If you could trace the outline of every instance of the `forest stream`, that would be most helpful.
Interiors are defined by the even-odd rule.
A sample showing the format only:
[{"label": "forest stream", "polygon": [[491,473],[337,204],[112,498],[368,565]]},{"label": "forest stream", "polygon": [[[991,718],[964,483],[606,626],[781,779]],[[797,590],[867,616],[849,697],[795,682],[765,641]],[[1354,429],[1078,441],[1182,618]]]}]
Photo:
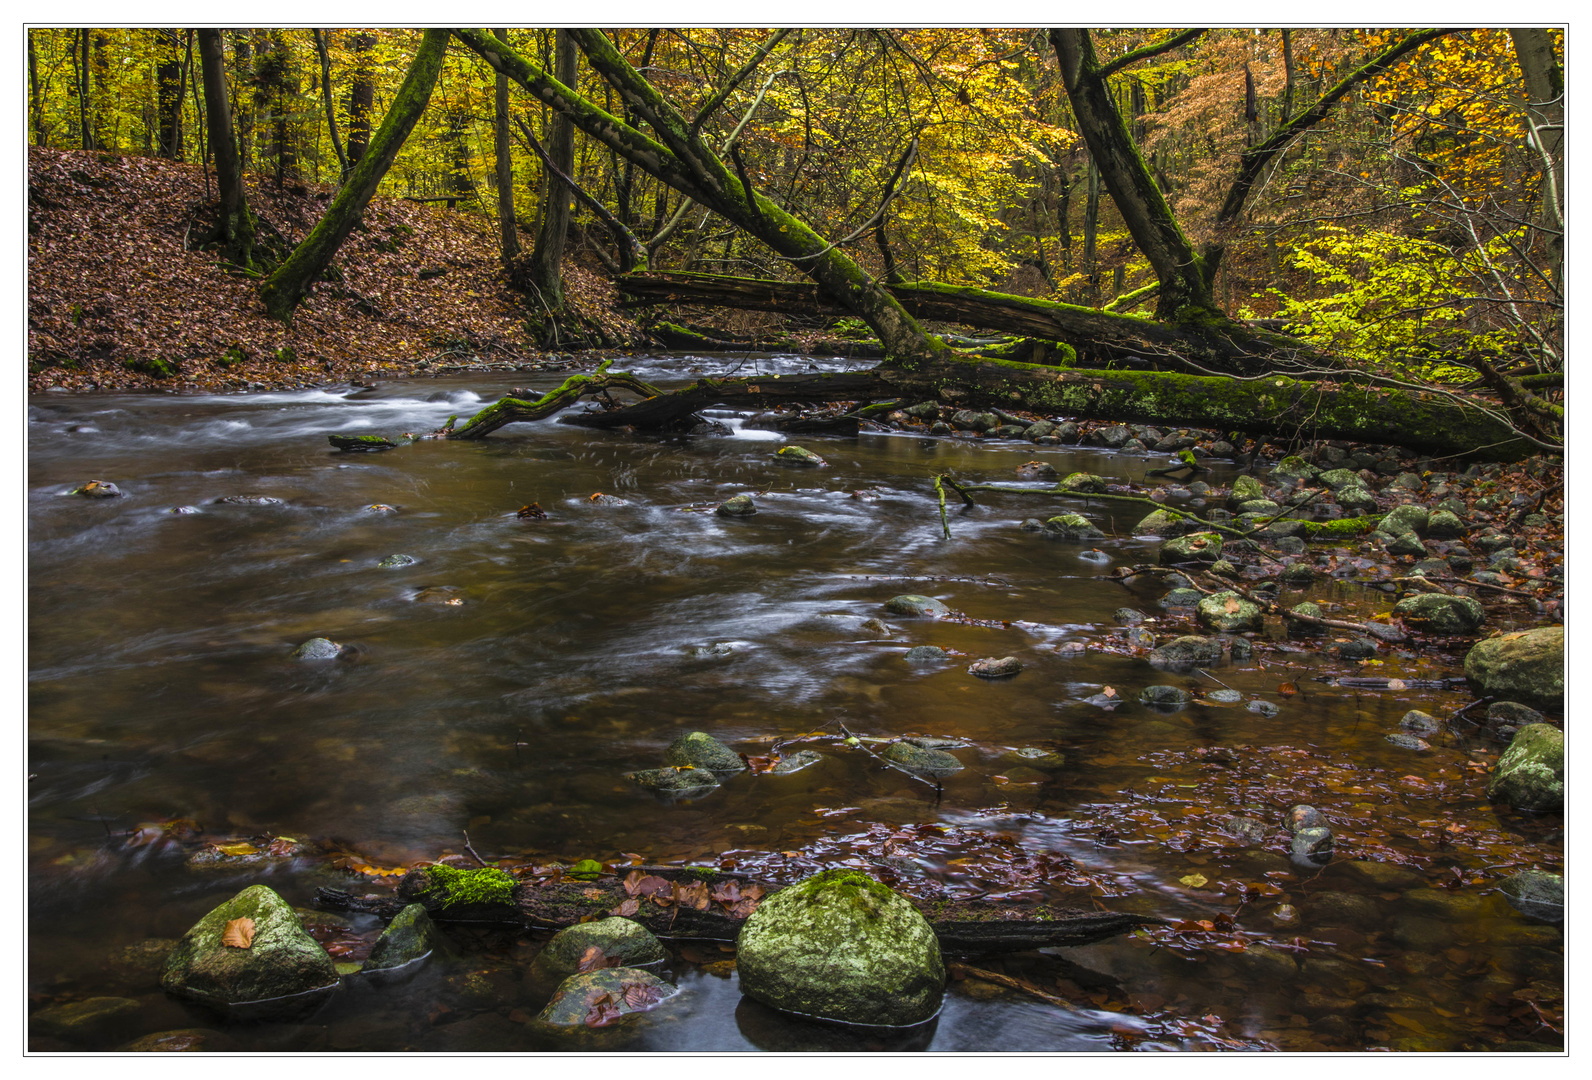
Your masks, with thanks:
[{"label": "forest stream", "polygon": [[[933,477],[1046,488],[1015,473],[1030,460],[1155,489],[1167,455],[899,433],[785,436],[716,414],[728,433],[672,437],[598,431],[549,420],[509,426],[480,441],[422,441],[380,454],[337,453],[326,436],[430,432],[538,376],[475,373],[330,389],[223,396],[36,394],[29,413],[28,987],[33,1014],[95,998],[118,1000],[95,1024],[33,1024],[34,1050],[111,1051],[172,1031],[206,1048],[255,1052],[909,1050],[963,1051],[1559,1049],[1563,1024],[1562,929],[1515,909],[1496,887],[1514,869],[1563,870],[1562,817],[1522,814],[1484,794],[1503,742],[1450,718],[1475,700],[1472,690],[1344,687],[1336,678],[1374,676],[1408,687],[1462,676],[1465,642],[1382,645],[1370,662],[1336,658],[1270,619],[1248,658],[1181,673],[1153,668],[1115,613],[1134,607],[1157,642],[1196,630],[1153,575],[1111,580],[1112,568],[1155,562],[1159,541],[1132,535],[1144,506],[985,493],[966,511],[951,498],[946,539]],[[466,852],[507,866],[704,864],[780,885],[828,867],[859,867],[906,895],[1106,908],[1168,920],[1098,944],[955,963],[941,1014],[901,1034],[860,1033],[789,1018],[741,997],[730,946],[674,942],[665,975],[683,991],[656,1011],[567,1036],[532,1022],[550,994],[528,971],[547,933],[445,925],[464,957],[387,986],[354,971],[382,924],[373,916],[314,911],[317,887],[379,892],[406,866]],[[277,890],[349,974],[324,1008],[297,1022],[229,1023],[161,992],[160,971],[169,948],[207,911],[254,883]],[[783,775],[749,770],[694,798],[667,802],[627,779],[695,730],[755,759],[815,751],[817,763]],[[622,365],[666,389],[707,375],[853,370],[860,362],[770,357],[642,357]],[[942,739],[964,766],[937,786],[885,765],[867,748],[907,734]],[[1281,595],[1363,620],[1390,608],[1389,596],[1327,575]],[[1301,802],[1325,814],[1336,843],[1325,866],[1294,862],[1284,814]],[[1020,525],[1076,510],[1106,538],[1069,544]],[[958,618],[902,617],[884,606],[901,593],[940,599]],[[1411,709],[1446,722],[1428,741],[1390,738]],[[823,457],[825,468],[786,468],[772,452],[794,442]],[[1004,680],[968,674],[975,660],[1012,656],[1023,668]],[[295,648],[320,636],[345,646],[337,661],[295,659]],[[1153,684],[1187,690],[1191,703],[1157,708],[1138,699]],[[67,497],[89,479],[116,483],[121,499]],[[729,518],[714,508],[746,493],[758,512]],[[1225,487],[1241,468],[1218,458],[1204,480]],[[904,656],[923,644],[947,651],[924,663]]]}]

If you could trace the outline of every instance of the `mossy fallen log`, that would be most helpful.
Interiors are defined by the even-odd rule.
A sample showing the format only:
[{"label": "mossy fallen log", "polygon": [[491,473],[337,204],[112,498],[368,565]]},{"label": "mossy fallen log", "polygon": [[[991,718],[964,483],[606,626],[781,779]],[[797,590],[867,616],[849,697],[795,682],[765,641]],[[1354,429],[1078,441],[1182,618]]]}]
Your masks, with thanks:
[{"label": "mossy fallen log", "polygon": [[612,360],[602,362],[592,375],[575,375],[568,378],[557,388],[532,401],[507,396],[474,414],[462,427],[449,429],[446,433],[449,439],[478,439],[509,423],[534,421],[546,418],[576,403],[584,397],[621,389],[649,398],[660,396],[663,391],[627,373],[608,373]]},{"label": "mossy fallen log", "polygon": [[[1022,907],[981,900],[919,900],[908,897],[932,926],[945,952],[962,956],[1091,944],[1147,926],[1165,923],[1161,917],[1044,903]],[[373,902],[336,889],[318,888],[314,905],[323,910],[362,911],[390,919],[410,903],[422,903],[433,917],[445,921],[481,922],[557,930],[592,917],[603,918],[631,899],[618,875],[588,881],[551,878],[523,882],[514,889],[511,903],[477,903],[446,905],[424,870],[412,871],[400,881],[396,899]],[[705,868],[640,866],[642,873],[684,886],[702,884],[705,907],[671,901],[666,906],[644,897],[630,917],[664,938],[734,941],[745,919],[744,907],[733,913],[728,905],[706,899],[706,892],[733,882],[743,888],[753,883],[745,876]],[[764,897],[778,891],[778,886],[762,886]]]}]

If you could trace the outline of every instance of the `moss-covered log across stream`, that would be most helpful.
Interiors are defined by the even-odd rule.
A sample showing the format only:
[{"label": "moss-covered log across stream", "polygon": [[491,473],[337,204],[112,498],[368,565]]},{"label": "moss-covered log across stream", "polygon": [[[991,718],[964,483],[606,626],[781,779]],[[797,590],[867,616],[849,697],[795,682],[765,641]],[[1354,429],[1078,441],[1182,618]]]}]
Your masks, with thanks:
[{"label": "moss-covered log across stream", "polygon": [[511,421],[541,419],[593,394],[624,388],[644,397],[643,401],[606,411],[578,414],[569,421],[592,427],[664,430],[679,426],[700,410],[714,406],[768,408],[784,404],[871,400],[936,401],[963,408],[994,407],[1081,418],[1194,426],[1289,438],[1350,440],[1395,445],[1435,456],[1464,455],[1483,460],[1516,460],[1536,451],[1496,410],[1446,392],[1410,392],[1336,381],[1311,382],[1280,376],[1245,380],[1169,373],[1070,369],[995,360],[944,360],[850,372],[699,380],[692,386],[665,394],[631,376],[601,368],[593,376],[575,375],[535,402],[506,397],[447,434],[449,438],[477,438]]}]

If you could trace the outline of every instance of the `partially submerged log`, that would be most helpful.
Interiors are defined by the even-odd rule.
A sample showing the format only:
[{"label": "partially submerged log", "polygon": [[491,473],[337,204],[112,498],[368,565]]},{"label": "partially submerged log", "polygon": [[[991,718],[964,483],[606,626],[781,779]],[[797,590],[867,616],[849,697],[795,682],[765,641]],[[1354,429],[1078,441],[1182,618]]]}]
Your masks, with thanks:
[{"label": "partially submerged log", "polygon": [[[1048,903],[1020,906],[977,900],[920,901],[908,896],[934,929],[944,952],[960,955],[986,954],[1062,946],[1086,945],[1166,921],[1156,916],[1073,908]],[[397,900],[369,901],[335,889],[318,888],[314,905],[323,910],[360,911],[391,919],[408,903],[422,903],[434,919],[493,923],[559,930],[592,917],[605,918],[631,898],[617,876],[588,881],[548,879],[523,883],[514,889],[512,905],[479,904],[446,906],[421,869],[400,880]],[[663,938],[734,941],[746,917],[711,901],[704,910],[676,902],[665,906],[644,898],[631,918]],[[681,885],[701,883],[711,889],[734,882],[743,887],[753,884],[744,876],[704,868],[648,866],[636,869]],[[778,891],[778,886],[763,886],[764,897]]]}]

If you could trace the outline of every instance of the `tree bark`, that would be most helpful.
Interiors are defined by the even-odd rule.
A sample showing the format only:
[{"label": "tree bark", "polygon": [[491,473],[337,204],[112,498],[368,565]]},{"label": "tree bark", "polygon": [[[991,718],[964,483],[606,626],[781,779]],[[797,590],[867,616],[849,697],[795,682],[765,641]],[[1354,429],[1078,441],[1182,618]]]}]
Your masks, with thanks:
[{"label": "tree bark", "polygon": [[[565,113],[555,112],[550,127],[548,152],[554,171],[546,180],[546,202],[528,270],[528,280],[537,292],[546,311],[555,317],[563,309],[562,261],[571,215],[572,194],[557,177],[557,172],[572,176],[574,163],[574,125]],[[579,53],[571,29],[559,28],[555,35],[554,79],[573,92],[577,79]]]},{"label": "tree bark", "polygon": [[871,326],[896,362],[913,362],[944,351],[947,347],[922,329],[885,290],[844,253],[828,243],[801,220],[754,191],[750,192],[698,138],[690,134],[685,120],[625,62],[602,33],[592,30],[570,30],[588,59],[627,104],[663,141],[651,139],[552,79],[535,66],[479,30],[455,29],[454,34],[481,57],[560,113],[565,113],[589,136],[635,163],[638,167],[744,229],[795,264]]},{"label": "tree bark", "polygon": [[215,156],[219,199],[218,218],[212,237],[223,242],[222,258],[231,264],[247,269],[252,267],[255,226],[245,195],[242,164],[232,122],[221,33],[220,29],[198,29],[197,34],[199,46],[209,140]]},{"label": "tree bark", "polygon": [[[500,234],[500,253],[505,270],[510,268],[521,252],[515,218],[514,183],[509,129],[510,109],[507,77],[498,72],[495,76],[494,99],[494,161]],[[492,31],[500,41],[507,42],[506,28],[499,28]]]},{"label": "tree bark", "polygon": [[350,36],[349,45],[355,56],[348,106],[349,119],[347,152],[350,166],[357,165],[364,155],[370,139],[371,127],[370,118],[374,105],[374,77],[371,67],[371,54],[375,45],[375,36],[369,33],[357,32]]},{"label": "tree bark", "polygon": [[341,184],[348,174],[350,163],[341,141],[337,125],[332,86],[330,60],[325,37],[326,31],[318,29],[311,30],[318,53],[322,77],[323,99],[330,139],[339,163],[339,172],[338,183]]},{"label": "tree bark", "polygon": [[48,147],[48,129],[46,125],[43,110],[43,97],[34,36],[42,31],[30,28],[28,32],[28,67],[32,125],[34,132],[34,145],[41,148]]},{"label": "tree bark", "polygon": [[426,107],[439,75],[448,40],[447,30],[426,30],[420,47],[375,137],[322,218],[283,264],[262,285],[261,292],[268,314],[287,323],[314,280],[324,271],[374,195],[381,180]]},{"label": "tree bark", "polygon": [[1219,316],[1211,291],[1216,254],[1209,261],[1195,250],[1184,234],[1135,146],[1096,59],[1088,31],[1080,29],[1052,29],[1049,37],[1061,66],[1063,82],[1085,143],[1104,183],[1140,251],[1147,257],[1161,284],[1156,315],[1165,320],[1187,322]]},{"label": "tree bark", "polygon": [[182,59],[176,53],[178,49],[177,31],[163,29],[157,31],[163,44],[171,51],[158,62],[156,70],[157,92],[158,156],[170,160],[181,160],[183,153],[182,126],[181,121],[184,92],[184,76]]}]

